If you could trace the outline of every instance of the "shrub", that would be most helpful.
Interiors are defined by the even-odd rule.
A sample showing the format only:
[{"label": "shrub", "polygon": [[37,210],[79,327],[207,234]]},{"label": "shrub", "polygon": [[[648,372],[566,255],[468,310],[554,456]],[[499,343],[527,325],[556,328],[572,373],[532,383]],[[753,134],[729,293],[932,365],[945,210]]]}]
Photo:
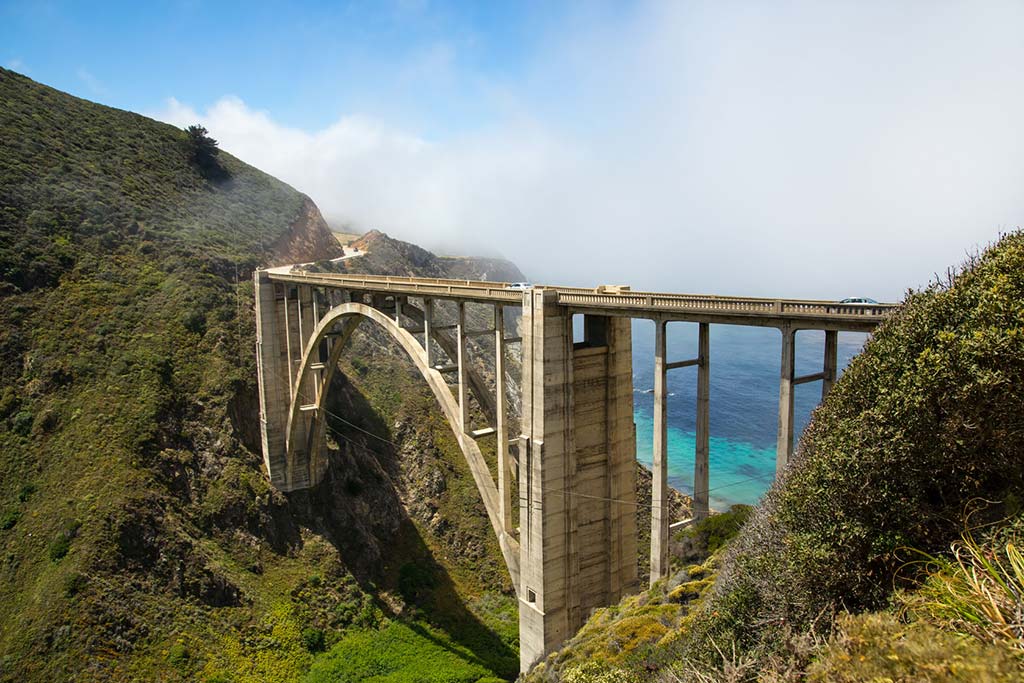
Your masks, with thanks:
[{"label": "shrub", "polygon": [[753,511],[752,507],[748,505],[739,504],[731,506],[726,512],[711,515],[692,526],[681,531],[677,537],[681,544],[678,554],[686,560],[704,559],[721,548],[730,540],[736,536]]},{"label": "shrub", "polygon": [[998,501],[1024,488],[1024,454],[1019,435],[1024,432],[1024,245],[1024,232],[1007,236],[943,282],[907,296],[904,304],[881,325],[812,416],[792,463],[745,526],[728,553],[712,596],[694,622],[682,655],[709,662],[718,657],[713,648],[735,642],[742,652],[769,653],[783,649],[784,626],[796,633],[830,626],[830,616],[842,609],[857,612],[886,606],[894,586],[893,578],[904,561],[899,551],[906,546],[936,554],[960,536],[964,506],[975,497]]},{"label": "shrub", "polygon": [[72,541],[77,535],[80,525],[79,521],[67,522],[51,541],[48,547],[48,553],[51,560],[55,562],[64,558],[69,551]]},{"label": "shrub", "polygon": [[417,603],[425,597],[427,592],[435,586],[435,579],[431,568],[414,562],[410,562],[402,565],[399,571],[399,591],[405,601],[409,603]]},{"label": "shrub", "polygon": [[321,652],[325,649],[326,644],[325,635],[321,629],[313,628],[304,628],[301,633],[301,637],[304,647],[312,653]]},{"label": "shrub", "polygon": [[12,509],[5,512],[0,518],[0,530],[8,530],[14,527],[20,519],[21,515],[20,510]]},{"label": "shrub", "polygon": [[64,578],[64,592],[67,597],[73,597],[81,592],[88,584],[88,580],[86,576],[77,572],[73,572]]},{"label": "shrub", "polygon": [[179,668],[187,665],[190,658],[190,652],[187,646],[181,643],[176,643],[169,648],[167,658],[168,662]]},{"label": "shrub", "polygon": [[26,436],[30,433],[33,422],[33,416],[31,412],[23,410],[16,413],[12,419],[12,427],[14,432],[22,436]]},{"label": "shrub", "polygon": [[33,483],[26,483],[19,489],[18,500],[23,503],[28,501],[32,494],[36,492],[39,488]]},{"label": "shrub", "polygon": [[890,615],[884,614],[845,615],[838,617],[836,632],[817,661],[810,668],[807,679],[812,682],[857,683],[864,681],[932,681],[974,683],[994,683],[1020,680],[1020,671],[1010,651],[947,632],[926,624],[903,625]]}]

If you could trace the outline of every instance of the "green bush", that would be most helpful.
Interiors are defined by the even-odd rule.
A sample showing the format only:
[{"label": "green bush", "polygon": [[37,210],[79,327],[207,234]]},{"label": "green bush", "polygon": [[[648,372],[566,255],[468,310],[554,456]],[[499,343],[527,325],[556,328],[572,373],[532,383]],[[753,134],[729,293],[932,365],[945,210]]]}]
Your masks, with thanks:
[{"label": "green bush", "polygon": [[925,624],[904,625],[890,615],[883,614],[842,615],[838,618],[836,632],[808,672],[807,680],[813,683],[860,683],[865,681],[975,683],[998,683],[1022,680],[1016,659],[1011,650],[956,635]]},{"label": "green bush", "polygon": [[190,652],[187,646],[180,643],[176,643],[169,648],[167,658],[169,663],[176,667],[181,668],[187,665],[191,657]]},{"label": "green bush", "polygon": [[12,419],[12,428],[14,432],[22,436],[27,436],[31,431],[33,420],[33,414],[25,409],[16,413]]},{"label": "green bush", "polygon": [[738,534],[743,525],[752,514],[753,508],[748,505],[739,504],[731,506],[726,512],[711,515],[676,535],[680,543],[679,554],[684,561],[700,561],[717,551]]},{"label": "green bush", "polygon": [[312,653],[321,652],[325,649],[326,643],[324,631],[320,629],[307,627],[303,629],[301,633],[302,642],[305,648]]},{"label": "green bush", "polygon": [[86,576],[77,572],[73,572],[64,578],[64,592],[67,597],[73,597],[81,592],[88,584],[88,580]]},{"label": "green bush", "polygon": [[21,515],[20,511],[16,509],[11,509],[0,515],[0,530],[8,530],[14,527],[20,519]]},{"label": "green bush", "polygon": [[72,521],[64,525],[51,541],[48,547],[48,553],[51,560],[55,562],[64,558],[70,550],[71,542],[77,535],[80,525],[79,521]]},{"label": "green bush", "polygon": [[904,305],[882,324],[813,415],[790,466],[740,533],[724,562],[713,596],[693,624],[691,635],[685,638],[682,656],[707,663],[720,660],[714,645],[765,654],[785,648],[785,635],[828,626],[833,612],[880,609],[887,603],[902,563],[901,548],[912,547],[931,553],[943,551],[959,536],[966,505],[973,499],[1001,500],[1024,491],[1024,449],[1020,440],[1024,424],[1024,233],[1010,234],[941,284],[908,294]]},{"label": "green bush", "polygon": [[26,483],[20,489],[18,495],[18,500],[23,503],[28,501],[32,494],[36,492],[38,487],[33,483]]},{"label": "green bush", "polygon": [[402,565],[399,571],[399,591],[406,603],[415,604],[421,602],[429,591],[435,586],[436,581],[431,568],[415,562],[410,562]]}]

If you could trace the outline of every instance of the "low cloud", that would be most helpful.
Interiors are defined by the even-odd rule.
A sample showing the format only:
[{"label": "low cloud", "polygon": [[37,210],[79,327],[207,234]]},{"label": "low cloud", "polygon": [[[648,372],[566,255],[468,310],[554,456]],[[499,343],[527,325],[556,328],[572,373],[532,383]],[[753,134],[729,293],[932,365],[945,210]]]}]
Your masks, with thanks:
[{"label": "low cloud", "polygon": [[[612,282],[665,290],[831,297],[862,295],[891,299],[961,259],[966,251],[1024,223],[1024,140],[1019,123],[1024,113],[1024,47],[1016,31],[1024,22],[1024,5],[992,3],[984,14],[973,3],[932,5],[793,2],[768,5],[651,4],[622,22],[581,21],[565,27],[537,55],[532,70],[514,82],[485,83],[484,91],[500,95],[503,113],[480,128],[427,137],[408,126],[366,115],[344,114],[323,130],[301,131],[228,95],[202,111],[172,99],[156,117],[181,126],[201,121],[228,151],[310,194],[333,223],[382,230],[441,252],[505,254],[535,280],[587,285]],[[458,54],[432,55],[457,75]]]}]

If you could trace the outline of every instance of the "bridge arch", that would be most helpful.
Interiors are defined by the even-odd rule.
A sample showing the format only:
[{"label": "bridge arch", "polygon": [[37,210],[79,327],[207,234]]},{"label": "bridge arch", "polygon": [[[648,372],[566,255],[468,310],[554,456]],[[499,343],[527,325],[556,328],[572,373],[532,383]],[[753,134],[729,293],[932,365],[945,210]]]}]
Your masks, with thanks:
[{"label": "bridge arch", "polygon": [[[371,306],[356,302],[335,305],[319,321],[306,342],[291,393],[285,436],[285,475],[288,481],[299,478],[315,481],[326,467],[323,449],[326,420],[325,403],[330,384],[342,352],[360,323],[370,321],[385,331],[399,344],[425,379],[455,436],[472,475],[499,544],[517,594],[520,590],[519,571],[519,542],[504,528],[499,501],[499,492],[476,440],[464,430],[459,403],[453,395],[442,373],[428,364],[426,351],[412,332],[402,327],[391,317]],[[326,360],[322,359],[320,351],[323,341],[333,339]]]}]

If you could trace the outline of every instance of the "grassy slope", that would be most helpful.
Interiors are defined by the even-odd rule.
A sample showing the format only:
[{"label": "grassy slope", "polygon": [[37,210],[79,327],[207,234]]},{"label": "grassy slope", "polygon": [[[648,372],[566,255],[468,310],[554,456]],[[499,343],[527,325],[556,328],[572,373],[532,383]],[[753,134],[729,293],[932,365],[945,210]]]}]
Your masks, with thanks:
[{"label": "grassy slope", "polygon": [[[391,638],[391,620],[406,624],[436,622],[441,635],[423,650],[445,649],[444,640],[492,649],[490,668],[505,670],[514,659],[515,629],[493,580],[476,577],[458,555],[431,560],[447,547],[442,536],[410,519],[398,501],[377,512],[373,506],[394,492],[403,475],[394,454],[358,440],[339,457],[351,458],[346,476],[306,495],[286,499],[267,487],[255,449],[252,293],[248,277],[303,210],[305,199],[288,186],[222,153],[230,181],[208,183],[189,162],[182,132],[140,116],[87,103],[0,69],[0,429],[0,680],[294,680],[309,669],[316,651],[352,636]],[[363,419],[387,424],[427,394],[395,376],[402,400],[392,406],[364,398],[357,381],[344,393]],[[444,429],[411,430],[412,437],[439,434],[430,453],[456,493],[465,489],[457,455],[443,439]],[[393,556],[407,551],[430,571],[402,595],[402,564]],[[442,631],[453,618],[473,624],[468,633]],[[442,515],[462,502],[454,493],[438,505]],[[386,354],[376,364],[381,373],[391,364]],[[389,570],[375,570],[372,550]],[[461,533],[458,517],[447,524]]]}]

